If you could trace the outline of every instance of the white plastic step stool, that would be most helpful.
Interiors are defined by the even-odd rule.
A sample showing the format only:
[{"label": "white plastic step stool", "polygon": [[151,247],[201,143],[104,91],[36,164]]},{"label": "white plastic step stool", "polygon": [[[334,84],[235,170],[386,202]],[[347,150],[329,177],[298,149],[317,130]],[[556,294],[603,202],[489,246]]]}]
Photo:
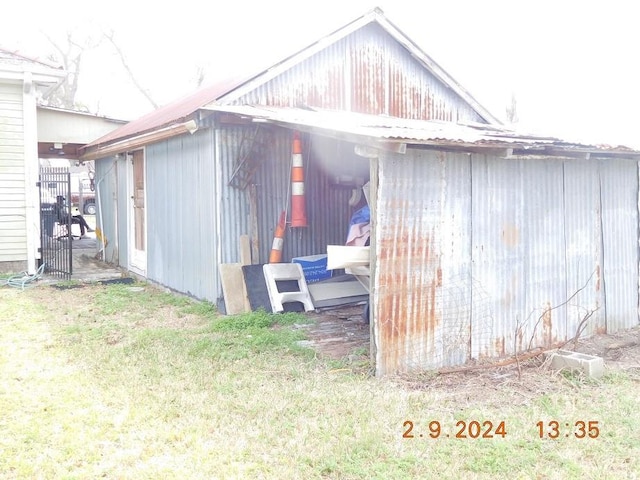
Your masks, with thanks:
[{"label": "white plastic step stool", "polygon": [[[305,311],[310,311],[315,309],[306,282],[301,265],[297,263],[276,263],[262,265],[268,291],[273,312],[284,312],[283,304],[290,302],[300,302],[304,305]],[[297,280],[299,291],[293,292],[279,292],[276,281]]]}]

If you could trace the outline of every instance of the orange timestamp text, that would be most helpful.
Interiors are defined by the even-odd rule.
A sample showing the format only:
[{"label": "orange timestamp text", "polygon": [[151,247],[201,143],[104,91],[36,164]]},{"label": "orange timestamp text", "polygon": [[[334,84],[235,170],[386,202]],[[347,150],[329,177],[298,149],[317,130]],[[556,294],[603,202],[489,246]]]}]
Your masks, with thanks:
[{"label": "orange timestamp text", "polygon": [[580,439],[589,438],[596,439],[600,434],[599,421],[590,421],[580,420],[569,422],[563,422],[555,420],[539,421],[536,424],[538,431],[539,438],[543,439],[574,438]]},{"label": "orange timestamp text", "polygon": [[473,420],[469,421],[461,420],[456,422],[452,429],[445,428],[439,420],[433,420],[421,426],[415,424],[410,419],[403,422],[403,433],[402,437],[407,439],[418,438],[430,438],[434,439],[441,438],[471,439],[484,438],[505,438],[507,435],[506,421],[494,422],[488,420],[482,421]]}]

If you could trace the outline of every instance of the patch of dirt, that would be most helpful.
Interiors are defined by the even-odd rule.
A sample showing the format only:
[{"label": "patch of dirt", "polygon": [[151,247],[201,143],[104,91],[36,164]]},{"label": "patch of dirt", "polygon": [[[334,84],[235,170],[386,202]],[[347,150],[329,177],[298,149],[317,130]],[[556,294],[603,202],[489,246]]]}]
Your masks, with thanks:
[{"label": "patch of dirt", "polygon": [[[363,317],[364,305],[355,305],[317,312],[311,312],[304,314],[309,318],[316,320],[314,324],[299,327],[305,329],[309,337],[307,345],[314,349],[323,357],[333,359],[343,359],[357,351],[359,355],[365,354],[369,351],[370,333],[370,326],[365,322]],[[636,368],[640,373],[640,326],[635,328],[609,335],[602,334],[579,340],[576,344],[570,342],[561,348],[603,357],[607,368],[627,370]],[[518,367],[514,365],[487,367],[487,370],[499,376],[495,378],[506,378],[510,375],[504,373]],[[535,364],[540,365],[545,357],[541,356],[525,363],[527,365]],[[455,374],[448,374],[449,378],[454,378]]]},{"label": "patch of dirt", "polygon": [[[470,406],[477,405],[480,397],[485,405],[527,405],[541,396],[563,391],[577,390],[579,383],[598,383],[579,374],[569,378],[551,368],[550,361],[543,353],[522,361],[501,365],[490,364],[482,365],[467,364],[468,370],[444,373],[435,371],[395,376],[389,380],[413,391],[429,390],[435,393],[444,400],[452,400],[462,408],[466,403]],[[361,305],[305,314],[315,320],[315,324],[300,326],[305,329],[309,339],[305,344],[316,350],[321,357],[339,360],[347,360],[351,363],[368,359],[370,335],[370,326],[364,322],[362,314],[365,307]],[[597,335],[578,341],[575,346],[572,341],[561,348],[603,357],[607,371],[622,370],[632,374],[631,378],[640,381],[640,327],[609,335]]]},{"label": "patch of dirt", "polygon": [[[391,380],[410,390],[428,390],[437,394],[443,401],[454,400],[454,404],[461,408],[477,406],[479,402],[485,405],[499,406],[508,405],[528,405],[541,396],[559,392],[576,391],[583,385],[599,386],[599,380],[590,379],[579,372],[571,375],[566,375],[551,368],[550,359],[542,354],[521,362],[501,366],[485,365],[468,365],[466,372],[463,367],[454,373],[427,372],[420,374],[399,375]],[[607,371],[626,371],[632,380],[640,382],[640,326],[632,329],[609,335],[597,335],[578,341],[576,345],[571,342],[561,348],[603,357]]]},{"label": "patch of dirt", "polygon": [[600,356],[604,359],[605,364],[608,368],[625,370],[636,369],[640,372],[640,326],[632,329],[608,335],[596,335],[583,340],[579,340],[576,347],[573,349],[573,343],[567,344],[564,348],[592,355]]},{"label": "patch of dirt", "polygon": [[[40,303],[46,305],[52,319],[59,325],[75,325],[80,322],[89,324],[106,321],[127,327],[180,329],[199,328],[204,326],[210,321],[198,315],[181,312],[181,307],[172,305],[153,307],[154,315],[148,315],[149,307],[143,303],[139,305],[133,300],[130,306],[117,312],[106,314],[95,304],[94,296],[105,287],[99,283],[76,283],[30,289],[28,294]],[[153,286],[126,286],[134,294],[141,292],[151,292],[164,293]],[[118,343],[119,339],[114,337],[106,342]]]},{"label": "patch of dirt", "polygon": [[353,360],[357,357],[367,357],[369,352],[370,332],[370,325],[365,323],[363,315],[365,305],[343,307],[319,312],[309,312],[305,314],[308,318],[314,319],[315,323],[298,327],[306,330],[309,340],[303,344],[316,350],[321,357],[337,360],[348,358]]}]

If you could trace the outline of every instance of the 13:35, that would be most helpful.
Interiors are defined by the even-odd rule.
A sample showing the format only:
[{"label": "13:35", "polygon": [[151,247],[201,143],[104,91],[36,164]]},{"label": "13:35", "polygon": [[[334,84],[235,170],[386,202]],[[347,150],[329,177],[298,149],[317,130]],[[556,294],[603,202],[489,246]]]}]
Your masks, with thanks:
[{"label": "13:35", "polygon": [[535,424],[538,429],[539,438],[543,438],[556,439],[562,437],[572,437],[580,439],[585,438],[596,438],[600,435],[599,421],[588,421],[578,420],[572,423],[568,422],[563,423],[555,420],[549,421],[539,421]]}]

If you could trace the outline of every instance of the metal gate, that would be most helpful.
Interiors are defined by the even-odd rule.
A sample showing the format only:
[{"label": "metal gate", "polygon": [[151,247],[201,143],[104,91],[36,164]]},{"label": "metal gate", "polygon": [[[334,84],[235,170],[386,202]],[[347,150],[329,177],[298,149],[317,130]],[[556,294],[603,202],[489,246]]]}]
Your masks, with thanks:
[{"label": "metal gate", "polygon": [[72,272],[72,248],[70,194],[70,173],[68,168],[41,167],[38,186],[40,191],[41,253],[41,264],[45,263],[44,271],[49,274],[57,276],[66,280],[70,279]]}]

